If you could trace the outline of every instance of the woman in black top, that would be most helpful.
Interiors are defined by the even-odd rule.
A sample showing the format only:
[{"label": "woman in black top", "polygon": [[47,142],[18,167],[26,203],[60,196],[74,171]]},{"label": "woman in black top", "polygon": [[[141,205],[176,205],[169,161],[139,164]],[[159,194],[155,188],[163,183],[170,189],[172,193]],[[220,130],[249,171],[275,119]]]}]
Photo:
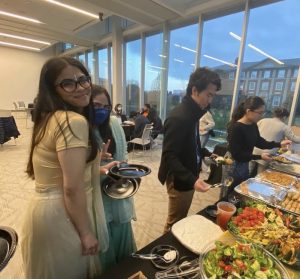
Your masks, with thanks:
[{"label": "woman in black top", "polygon": [[249,178],[249,161],[260,159],[267,161],[271,161],[270,153],[263,153],[260,155],[256,155],[252,154],[254,147],[257,147],[263,149],[269,149],[277,147],[284,147],[292,142],[288,140],[284,140],[280,142],[270,142],[261,137],[256,123],[261,119],[265,111],[265,104],[262,98],[256,96],[254,97],[249,97],[237,107],[232,116],[232,118],[228,126],[228,135],[229,151],[234,159],[233,170],[232,174],[234,179],[233,186],[237,185]]}]

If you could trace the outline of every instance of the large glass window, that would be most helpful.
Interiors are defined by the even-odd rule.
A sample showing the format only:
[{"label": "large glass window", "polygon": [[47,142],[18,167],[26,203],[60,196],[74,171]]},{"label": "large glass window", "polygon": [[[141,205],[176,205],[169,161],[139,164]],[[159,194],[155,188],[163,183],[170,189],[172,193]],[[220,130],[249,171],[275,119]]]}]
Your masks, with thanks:
[{"label": "large glass window", "polygon": [[108,75],[108,48],[98,49],[98,66],[99,80],[99,84],[103,87],[105,87],[108,91],[109,92]]},{"label": "large glass window", "polygon": [[276,82],[275,85],[275,90],[278,91],[282,91],[283,89],[283,82],[282,81],[280,82]]},{"label": "large glass window", "polygon": [[85,58],[85,54],[84,53],[80,53],[79,55],[78,53],[78,60],[84,65],[86,65]]},{"label": "large glass window", "polygon": [[[210,20],[204,22],[202,44],[200,62],[200,67],[208,67],[216,71],[220,74],[222,81],[222,90],[218,92],[211,106],[211,110],[215,121],[215,126],[214,130],[217,137],[211,137],[207,147],[212,147],[217,143],[224,140],[226,137],[226,129],[230,116],[230,111],[235,79],[232,77],[236,77],[236,71],[240,46],[240,42],[231,37],[235,34],[240,34],[242,31],[243,17],[244,13],[242,12],[237,13]],[[240,87],[240,91],[245,90],[241,88],[246,87],[244,82]],[[245,77],[245,72],[243,72],[243,77]]]},{"label": "large glass window", "polygon": [[162,52],[162,42],[163,38],[162,33],[146,37],[145,48],[145,74],[144,103],[148,103],[158,111],[159,111],[161,90],[161,80],[163,72],[167,70],[162,67],[162,63],[163,59],[168,59]]},{"label": "large glass window", "polygon": [[167,105],[166,109],[167,115],[175,107],[180,103],[183,97],[186,93],[186,89],[188,82],[190,74],[194,71],[195,67],[196,51],[196,47],[198,24],[194,24],[188,26],[173,30],[170,33],[170,44],[169,57],[166,59],[169,59],[167,99]]},{"label": "large glass window", "polygon": [[92,78],[93,81],[94,79],[94,63],[93,52],[91,51],[90,50],[87,54],[87,65],[88,71],[90,74]]},{"label": "large glass window", "polygon": [[[300,127],[300,99],[299,95],[300,97],[300,93],[299,91],[298,93],[298,99],[297,103],[296,108],[295,116],[293,120],[293,125],[298,126]],[[299,90],[300,91],[300,87]]]},{"label": "large glass window", "polygon": [[261,90],[269,90],[269,82],[262,82],[261,86]]},{"label": "large glass window", "polygon": [[265,70],[263,73],[263,78],[270,78],[271,76],[271,71],[269,70]]},{"label": "large glass window", "polygon": [[125,76],[126,86],[126,109],[127,115],[134,111],[138,111],[139,109],[140,96],[141,88],[140,89],[141,84],[140,80],[141,76],[141,39],[132,41],[126,42],[125,48],[126,54],[126,72]]},{"label": "large glass window", "polygon": [[[108,71],[108,79],[110,83],[110,91],[112,96],[113,92],[113,87],[112,83],[113,75],[113,63],[112,59],[113,47],[114,46],[110,45],[108,47],[108,56],[109,60],[107,61],[110,61],[108,65],[108,69],[109,67],[110,71]],[[122,59],[122,63],[123,65],[123,61]]]},{"label": "large glass window", "polygon": [[[263,71],[263,78],[267,78],[270,82],[270,90],[265,94],[261,94],[260,88],[256,87],[254,94],[263,97],[266,103],[266,110],[269,112],[268,117],[274,106],[280,106],[286,107],[290,111],[294,93],[289,86],[285,86],[285,84],[290,85],[294,74],[293,70],[297,68],[300,62],[300,37],[295,35],[298,31],[300,24],[300,6],[298,0],[285,0],[251,9],[250,14],[245,46],[244,59],[242,66],[242,71]],[[244,93],[244,95],[240,93],[239,99],[245,98],[252,93],[249,88]],[[271,71],[270,77],[266,72]]]}]

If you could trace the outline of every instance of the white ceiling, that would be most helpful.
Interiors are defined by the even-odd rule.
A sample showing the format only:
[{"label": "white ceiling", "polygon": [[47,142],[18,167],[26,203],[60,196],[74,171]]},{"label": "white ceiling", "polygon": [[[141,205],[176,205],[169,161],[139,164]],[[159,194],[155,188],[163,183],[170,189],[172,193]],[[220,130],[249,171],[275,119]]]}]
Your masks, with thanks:
[{"label": "white ceiling", "polygon": [[[89,47],[101,40],[101,32],[99,31],[104,23],[99,22],[99,20],[52,4],[44,0],[0,0],[0,11],[3,11],[33,18],[43,22],[43,24],[38,24],[9,17],[0,14],[0,33],[6,33],[20,36],[24,36],[39,40],[47,41],[53,44],[60,42],[69,42],[80,46]],[[166,21],[170,21],[182,18],[186,18],[203,13],[207,14],[214,13],[218,10],[224,10],[244,5],[245,0],[58,0],[62,2],[95,14],[103,13],[104,19],[110,16],[115,15],[128,19],[141,25],[151,27],[162,23]],[[43,50],[48,47],[39,43],[22,41],[18,39],[8,38],[0,34],[0,41],[25,45],[39,48]],[[94,33],[99,32],[99,36],[90,32],[86,32],[87,35],[83,36],[85,29]]]}]

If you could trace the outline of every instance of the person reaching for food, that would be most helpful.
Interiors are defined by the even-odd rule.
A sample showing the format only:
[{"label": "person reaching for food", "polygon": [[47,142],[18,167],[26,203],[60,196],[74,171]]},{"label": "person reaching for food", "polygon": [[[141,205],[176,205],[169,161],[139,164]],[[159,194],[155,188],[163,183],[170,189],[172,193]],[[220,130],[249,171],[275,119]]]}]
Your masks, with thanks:
[{"label": "person reaching for food", "polygon": [[[257,123],[259,129],[260,135],[264,138],[269,141],[276,141],[278,142],[284,139],[288,139],[292,141],[292,143],[300,143],[300,136],[295,135],[292,130],[291,127],[285,124],[289,116],[289,112],[287,109],[279,107],[279,108],[274,109],[273,114],[273,118],[265,118],[261,120]],[[253,153],[253,154],[258,155],[262,154],[264,152],[269,152],[270,154],[274,154],[278,151],[278,147],[270,150],[266,150],[260,149],[255,147]],[[259,173],[266,169],[268,165],[268,162],[261,160],[257,160],[256,163],[258,164],[257,168],[257,172]],[[283,162],[287,162],[284,157],[278,157],[277,160],[282,160]]]},{"label": "person reaching for food", "polygon": [[269,153],[264,152],[259,155],[253,154],[254,146],[263,149],[271,149],[277,147],[285,147],[291,144],[291,140],[282,140],[281,142],[269,141],[265,140],[260,134],[257,123],[262,117],[265,111],[265,104],[262,98],[256,96],[247,98],[246,100],[240,103],[234,112],[231,120],[228,125],[228,147],[232,157],[234,159],[232,173],[234,181],[230,190],[235,186],[246,180],[250,177],[249,168],[249,161],[254,160],[261,159],[265,161],[269,161],[272,159]]}]

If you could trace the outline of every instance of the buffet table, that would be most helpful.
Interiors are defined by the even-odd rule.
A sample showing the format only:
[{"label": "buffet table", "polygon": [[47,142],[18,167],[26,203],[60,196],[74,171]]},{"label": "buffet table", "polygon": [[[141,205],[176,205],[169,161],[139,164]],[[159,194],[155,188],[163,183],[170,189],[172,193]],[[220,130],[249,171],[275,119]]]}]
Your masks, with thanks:
[{"label": "buffet table", "polygon": [[[141,270],[145,276],[149,279],[155,278],[155,273],[159,270],[153,266],[150,260],[144,260],[131,257],[127,257],[127,258],[103,274],[100,278],[102,279],[106,278],[106,279],[110,278],[119,279],[126,279]],[[176,248],[179,252],[180,257],[187,256],[193,259],[200,257],[186,248],[175,238],[171,232],[168,232],[155,240],[137,252],[138,253],[150,253],[152,248],[158,245],[165,244],[170,245]],[[199,214],[211,220],[212,221],[216,221],[212,218],[203,210],[197,213]]]},{"label": "buffet table", "polygon": [[[149,279],[155,278],[155,273],[161,270],[156,268],[150,260],[140,259],[134,258],[130,256],[123,260],[123,261],[104,273],[100,278],[102,279],[107,278],[121,279],[134,278],[145,278],[143,277],[130,277],[135,274],[136,274],[140,271]],[[137,254],[149,254],[153,248],[159,245],[169,245],[173,247],[178,250],[179,254],[179,262],[182,257],[188,257],[187,260],[191,261],[200,257],[196,254],[182,245],[173,234],[172,232],[168,232],[152,242],[137,252]],[[285,278],[296,279],[300,279],[300,271],[293,269],[288,268],[288,266],[285,266],[288,273],[289,273],[289,277]],[[234,240],[233,235],[227,231],[220,235],[219,240],[228,239]],[[216,221],[215,218],[210,217],[207,213],[205,209],[202,209],[198,214],[214,222]],[[185,228],[185,233],[188,233],[187,225]],[[210,229],[207,229],[209,234]],[[190,217],[184,218],[186,219]]]},{"label": "buffet table", "polygon": [[[106,279],[110,278],[119,279],[126,279],[140,271],[149,279],[155,278],[155,273],[159,271],[159,269],[155,268],[151,261],[147,260],[139,259],[131,257],[127,257],[123,261],[104,273],[99,279]],[[200,257],[198,255],[192,252],[186,248],[175,238],[171,232],[168,232],[155,240],[137,252],[137,253],[142,254],[149,254],[153,247],[160,245],[170,245],[177,249],[180,257],[188,257],[189,261]],[[296,279],[300,278],[300,271],[293,270],[286,268],[289,274],[291,279]],[[220,238],[219,240],[224,241],[234,241],[234,238],[227,230]],[[197,213],[203,216],[212,221],[215,221],[215,218],[211,218],[204,209]],[[138,276],[133,278],[139,278]]]}]

